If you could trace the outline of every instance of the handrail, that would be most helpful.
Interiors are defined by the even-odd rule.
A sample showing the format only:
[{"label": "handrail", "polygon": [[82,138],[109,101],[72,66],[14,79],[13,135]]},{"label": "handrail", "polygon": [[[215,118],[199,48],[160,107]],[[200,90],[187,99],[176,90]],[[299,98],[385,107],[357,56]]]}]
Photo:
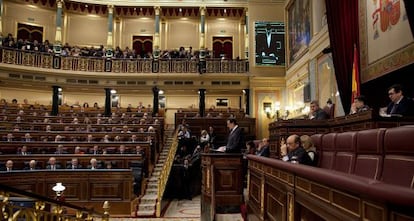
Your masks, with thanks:
[{"label": "handrail", "polygon": [[162,197],[164,193],[172,166],[174,161],[175,154],[178,146],[178,141],[177,136],[178,132],[178,128],[177,128],[174,134],[174,138],[173,143],[172,143],[166,160],[163,166],[158,182],[157,202],[156,207],[156,217],[160,217],[161,215],[161,205]]},{"label": "handrail", "polygon": [[[9,220],[17,220],[23,217],[29,217],[36,218],[32,220],[41,220],[49,216],[52,217],[57,217],[61,220],[78,220],[82,218],[86,220],[93,220],[93,217],[100,217],[104,221],[109,219],[109,204],[106,200],[103,207],[105,212],[101,213],[90,209],[54,199],[49,198],[35,193],[25,191],[9,186],[0,183],[0,200],[1,216]],[[21,206],[13,202],[14,198],[16,200],[34,202],[32,207]]]},{"label": "handrail", "polygon": [[[0,63],[26,66],[31,67],[53,69],[58,69],[68,71],[95,72],[130,73],[199,73],[199,59],[186,59],[176,58],[166,59],[162,58],[158,59],[146,58],[117,58],[95,57],[71,56],[57,56],[53,54],[34,51],[27,51],[4,47],[0,47],[1,57]],[[230,59],[206,58],[206,73],[248,73],[248,61],[239,59],[231,60]],[[159,69],[153,67],[156,62]]]}]

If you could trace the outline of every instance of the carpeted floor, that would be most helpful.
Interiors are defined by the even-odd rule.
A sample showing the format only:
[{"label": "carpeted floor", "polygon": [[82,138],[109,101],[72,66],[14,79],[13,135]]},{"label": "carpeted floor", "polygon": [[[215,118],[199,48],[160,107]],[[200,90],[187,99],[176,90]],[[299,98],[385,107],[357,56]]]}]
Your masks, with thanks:
[{"label": "carpeted floor", "polygon": [[[173,200],[169,205],[165,213],[162,218],[110,218],[110,221],[200,221],[200,195],[190,200]],[[217,221],[243,221],[243,220],[240,214],[218,214],[216,218]]]}]

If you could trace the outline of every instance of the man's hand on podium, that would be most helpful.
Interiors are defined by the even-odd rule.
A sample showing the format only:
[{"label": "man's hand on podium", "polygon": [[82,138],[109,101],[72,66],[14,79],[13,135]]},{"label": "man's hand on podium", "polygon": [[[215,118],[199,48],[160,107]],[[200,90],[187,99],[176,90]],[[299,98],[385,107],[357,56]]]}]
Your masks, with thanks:
[{"label": "man's hand on podium", "polygon": [[226,146],[222,146],[218,148],[217,147],[216,151],[221,152],[225,152],[226,150]]}]

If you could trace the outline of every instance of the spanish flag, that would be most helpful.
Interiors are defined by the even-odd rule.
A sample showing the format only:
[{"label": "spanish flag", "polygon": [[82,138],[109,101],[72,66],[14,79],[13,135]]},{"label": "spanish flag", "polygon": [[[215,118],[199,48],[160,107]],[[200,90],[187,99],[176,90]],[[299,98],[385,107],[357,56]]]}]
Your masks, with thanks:
[{"label": "spanish flag", "polygon": [[354,44],[354,54],[353,59],[352,78],[352,98],[351,103],[353,103],[355,98],[360,95],[360,86],[359,67],[359,56],[358,51],[356,46]]}]

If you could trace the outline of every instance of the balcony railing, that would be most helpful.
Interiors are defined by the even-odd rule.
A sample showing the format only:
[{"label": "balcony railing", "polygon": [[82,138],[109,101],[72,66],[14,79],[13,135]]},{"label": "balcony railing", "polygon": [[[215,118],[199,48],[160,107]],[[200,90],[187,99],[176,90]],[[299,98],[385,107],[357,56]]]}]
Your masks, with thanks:
[{"label": "balcony railing", "polygon": [[[52,54],[30,51],[26,51],[7,48],[0,48],[1,52],[0,63],[19,65],[38,68],[57,69],[68,71],[99,72],[126,73],[200,73],[199,60],[179,59],[161,59],[157,60],[140,58],[128,59],[93,57],[56,56]],[[206,59],[205,73],[244,73],[248,72],[248,60],[223,60],[215,59]]]},{"label": "balcony railing", "polygon": [[86,208],[71,204],[58,200],[49,198],[33,193],[20,190],[6,185],[0,184],[0,209],[1,220],[17,221],[22,220],[63,220],[67,221],[90,220],[99,219],[103,221],[109,221],[109,205],[108,201],[103,202],[104,213],[100,213]]}]

